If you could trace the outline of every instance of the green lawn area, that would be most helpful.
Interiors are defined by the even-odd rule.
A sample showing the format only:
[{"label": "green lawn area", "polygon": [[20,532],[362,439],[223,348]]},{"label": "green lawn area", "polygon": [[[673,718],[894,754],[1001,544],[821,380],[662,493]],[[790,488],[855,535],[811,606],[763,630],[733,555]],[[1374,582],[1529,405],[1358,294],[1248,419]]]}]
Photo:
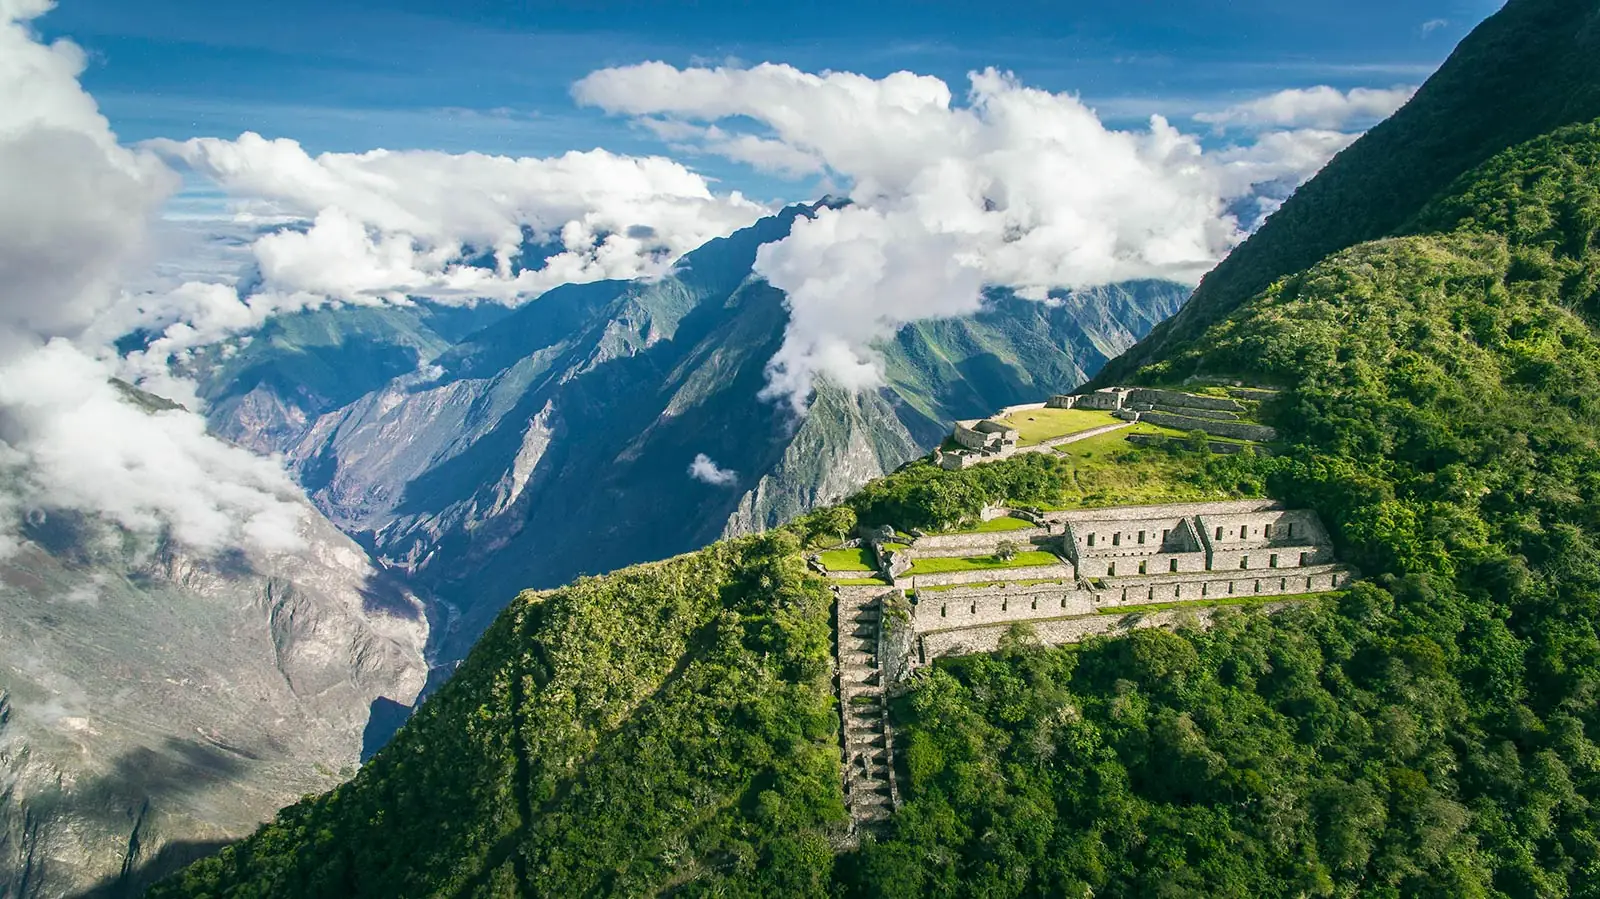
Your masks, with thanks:
[{"label": "green lawn area", "polygon": [[870,549],[863,547],[827,551],[820,554],[820,559],[824,567],[831,572],[840,571],[872,572],[877,570],[875,559]]},{"label": "green lawn area", "polygon": [[891,586],[890,582],[878,577],[872,577],[870,578],[831,578],[832,583],[842,586]]},{"label": "green lawn area", "polygon": [[953,572],[991,570],[1061,564],[1061,559],[1052,553],[1037,551],[1019,553],[1009,561],[993,556],[965,558],[961,557],[917,559],[907,573],[911,576]]},{"label": "green lawn area", "polygon": [[1018,518],[1004,516],[991,520],[982,522],[973,527],[944,532],[948,534],[961,534],[992,533],[1026,529],[1036,527],[1036,525]]},{"label": "green lawn area", "polygon": [[1068,435],[1114,423],[1119,421],[1108,412],[1096,410],[1058,409],[1037,409],[1017,412],[1002,420],[1019,430],[1019,446],[1035,445],[1049,439]]},{"label": "green lawn area", "polygon": [[904,543],[885,541],[881,545],[884,550],[888,552],[898,552],[906,550],[910,548],[909,542]]},{"label": "green lawn area", "polygon": [[1182,441],[1189,437],[1186,432],[1144,423],[1057,447],[1054,453],[1069,465],[1062,494],[1054,503],[1031,502],[1023,504],[1050,511],[1178,502],[1193,502],[1248,498],[1255,498],[1258,494],[1218,491],[1197,486],[1205,481],[1195,475],[1202,464],[1201,457],[1171,452],[1161,447],[1140,447],[1129,443],[1126,438],[1132,434],[1160,435]]}]

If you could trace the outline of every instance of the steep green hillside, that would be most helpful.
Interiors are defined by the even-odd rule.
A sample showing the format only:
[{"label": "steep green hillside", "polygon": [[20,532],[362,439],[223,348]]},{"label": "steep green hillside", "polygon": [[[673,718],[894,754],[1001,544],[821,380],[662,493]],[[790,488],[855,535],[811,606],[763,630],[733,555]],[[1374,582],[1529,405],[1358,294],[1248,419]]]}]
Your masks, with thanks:
[{"label": "steep green hillside", "polygon": [[830,596],[820,580],[804,571],[793,535],[779,533],[720,544],[693,555],[519,597],[498,619],[454,677],[351,783],[286,810],[256,837],[192,868],[150,895],[326,897],[573,895],[642,895],[677,886],[693,895],[825,895],[832,865],[829,836],[844,827],[835,744],[838,718],[831,701]]},{"label": "steep green hillside", "polygon": [[1246,242],[1209,273],[1181,313],[1159,327],[1140,346],[1107,366],[1098,383],[1117,383],[1193,338],[1277,279],[1309,267],[1333,252],[1394,233],[1461,175],[1509,147],[1568,124],[1586,122],[1600,115],[1600,8],[1591,0],[1513,0],[1468,36],[1406,106],[1339,155],[1297,192]]}]

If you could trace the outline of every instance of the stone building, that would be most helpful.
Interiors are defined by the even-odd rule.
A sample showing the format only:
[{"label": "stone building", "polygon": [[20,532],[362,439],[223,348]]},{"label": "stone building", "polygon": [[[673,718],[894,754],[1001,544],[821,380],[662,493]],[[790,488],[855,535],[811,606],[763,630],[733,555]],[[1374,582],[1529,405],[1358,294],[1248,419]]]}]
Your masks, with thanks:
[{"label": "stone building", "polygon": [[[1128,423],[1144,422],[1181,431],[1202,431],[1214,437],[1265,443],[1277,440],[1277,432],[1271,427],[1244,420],[1247,407],[1236,398],[1205,395],[1167,389],[1117,386],[1082,394],[1058,394],[1049,398],[1041,407],[1052,409],[1080,409],[1106,411]],[[956,422],[951,439],[958,448],[936,450],[934,461],[949,471],[1010,457],[1017,451],[1017,432],[1004,422],[992,419]],[[1249,396],[1265,392],[1236,390],[1237,395]],[[1221,451],[1238,450],[1239,444],[1222,445]],[[1038,404],[1031,405],[1012,409],[1037,408]]]},{"label": "stone building", "polygon": [[950,438],[958,447],[951,449],[941,448],[935,452],[935,461],[944,468],[954,470],[981,463],[1010,457],[1016,452],[1020,433],[1008,423],[994,419],[957,421]]},{"label": "stone building", "polygon": [[[1177,602],[1213,603],[1231,598],[1284,596],[1323,592],[1347,586],[1356,573],[1335,561],[1329,536],[1314,511],[1286,509],[1269,499],[1043,513],[1029,518],[1034,527],[1009,531],[919,538],[899,553],[893,586],[914,596],[909,623],[918,657],[912,664],[926,663],[941,653],[997,641],[994,633],[951,637],[952,630],[1005,628],[1016,622],[1048,622]],[[982,571],[964,571],[905,576],[913,559],[993,553],[1003,539],[1056,553],[1057,564]]]}]

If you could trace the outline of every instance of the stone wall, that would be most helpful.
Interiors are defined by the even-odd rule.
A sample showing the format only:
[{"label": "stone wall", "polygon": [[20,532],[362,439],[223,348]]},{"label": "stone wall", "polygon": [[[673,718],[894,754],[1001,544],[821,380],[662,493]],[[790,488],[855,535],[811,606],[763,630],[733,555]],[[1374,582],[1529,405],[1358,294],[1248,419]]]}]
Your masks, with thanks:
[{"label": "stone wall", "polygon": [[[1254,548],[1222,549],[1213,551],[1211,555],[1211,570],[1218,572],[1237,571],[1255,571],[1279,569],[1289,569],[1326,564],[1332,561],[1333,553],[1330,546],[1295,545],[1283,546],[1262,545]],[[1276,556],[1276,565],[1272,564]]]},{"label": "stone wall", "polygon": [[1330,539],[1318,516],[1310,510],[1270,510],[1272,511],[1198,514],[1197,522],[1207,546],[1213,550],[1235,548],[1241,544],[1280,545],[1327,544]]},{"label": "stone wall", "polygon": [[1206,554],[1200,551],[1182,552],[1157,552],[1143,553],[1132,552],[1118,555],[1106,554],[1091,555],[1077,561],[1077,570],[1082,577],[1091,578],[1202,572],[1206,570]]},{"label": "stone wall", "polygon": [[1208,601],[1257,595],[1279,595],[1324,592],[1348,586],[1354,571],[1343,565],[1320,565],[1307,568],[1229,572],[1215,571],[1208,577],[1191,578],[1161,577],[1111,579],[1100,582],[1095,591],[1096,602],[1099,608],[1181,601]]},{"label": "stone wall", "polygon": [[1053,396],[1045,403],[1046,408],[1055,409],[1070,409],[1075,407],[1078,397],[1071,395],[1062,394]]},{"label": "stone wall", "polygon": [[975,450],[983,450],[991,441],[990,435],[976,431],[970,425],[963,423],[957,423],[953,429],[952,436],[956,443],[968,449]]},{"label": "stone wall", "polygon": [[1071,581],[1076,577],[1072,567],[1064,564],[1017,567],[1012,568],[917,575],[907,578],[897,578],[894,586],[914,589],[923,587],[994,582],[1006,580],[1010,581],[1056,579]]},{"label": "stone wall", "polygon": [[1185,431],[1202,430],[1211,435],[1237,439],[1257,441],[1271,441],[1277,439],[1277,432],[1272,427],[1241,422],[1228,422],[1208,420],[1187,415],[1177,415],[1165,412],[1152,411],[1140,413],[1140,421]]},{"label": "stone wall", "polygon": [[1246,407],[1235,399],[1205,396],[1170,390],[1140,387],[1132,389],[1129,393],[1128,401],[1151,404],[1237,412],[1246,411]]},{"label": "stone wall", "polygon": [[1108,389],[1077,395],[1073,408],[1079,409],[1116,410],[1122,407],[1126,394],[1123,390]]},{"label": "stone wall", "polygon": [[[1263,447],[1254,447],[1244,444],[1212,440],[1207,442],[1208,449],[1213,453],[1220,454],[1235,454],[1243,452],[1247,449],[1254,449],[1259,453],[1271,454]],[[1131,434],[1126,437],[1127,442],[1142,446],[1161,446],[1172,442],[1172,438],[1160,435],[1144,434]]]},{"label": "stone wall", "polygon": [[1144,556],[1160,552],[1195,552],[1204,548],[1197,539],[1187,516],[1153,517],[1146,518],[1109,517],[1065,522],[1065,545],[1069,555],[1080,560],[1090,557]]},{"label": "stone wall", "polygon": [[1062,583],[1039,585],[1006,585],[995,587],[926,591],[918,593],[912,618],[913,627],[920,633],[946,629],[1093,613],[1095,609],[1094,593],[1080,589],[1069,580]]},{"label": "stone wall", "polygon": [[[1097,615],[1032,623],[1035,635],[1042,644],[1059,645],[1080,642],[1092,636],[1123,635],[1140,628],[1163,627],[1172,628],[1187,620],[1206,628],[1220,615],[1243,614],[1269,614],[1293,606],[1293,602],[1266,603],[1246,609],[1237,607],[1202,607],[1160,611],[1140,614],[1130,609],[1128,614]],[[922,638],[921,656],[924,664],[939,657],[995,652],[1012,625],[1006,624],[925,634]]]},{"label": "stone wall", "polygon": [[1061,523],[1088,521],[1134,521],[1167,518],[1175,519],[1199,515],[1243,514],[1284,509],[1279,502],[1269,499],[1251,499],[1193,503],[1179,503],[1045,512],[1043,516],[1048,522]]},{"label": "stone wall", "polygon": [[1031,549],[1035,543],[1048,540],[1051,535],[1048,527],[1032,527],[1017,530],[971,534],[956,534],[934,535],[916,538],[911,544],[911,554],[917,557],[961,557],[992,554],[1000,541],[1009,540],[1019,544],[1025,550]]},{"label": "stone wall", "polygon": [[[1192,408],[1156,404],[1147,406],[1142,411],[1155,411],[1206,419],[1213,421],[1239,421],[1239,413],[1229,411]],[[1134,409],[1140,409],[1136,405]]]}]

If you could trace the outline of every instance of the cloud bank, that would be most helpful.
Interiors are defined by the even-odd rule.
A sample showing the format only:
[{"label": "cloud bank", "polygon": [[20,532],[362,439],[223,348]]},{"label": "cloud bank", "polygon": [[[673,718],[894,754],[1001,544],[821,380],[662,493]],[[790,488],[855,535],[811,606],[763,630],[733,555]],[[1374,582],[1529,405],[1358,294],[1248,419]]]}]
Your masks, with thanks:
[{"label": "cloud bank", "polygon": [[[247,133],[236,139],[154,140],[145,145],[160,156],[211,179],[237,201],[241,215],[260,221],[297,223],[260,237],[252,246],[266,294],[310,294],[346,302],[401,302],[416,296],[447,303],[489,300],[515,305],[560,284],[661,275],[682,253],[752,222],[768,210],[736,193],[714,196],[704,178],[666,157],[624,157],[600,149],[544,159],[415,151],[308,154],[296,141]],[[548,245],[555,252],[535,268],[516,265],[526,239]]]},{"label": "cloud bank", "polygon": [[1042,300],[1052,292],[1147,277],[1194,283],[1256,224],[1238,219],[1241,207],[1270,213],[1281,188],[1257,198],[1257,185],[1299,184],[1355,137],[1335,129],[1356,114],[1392,107],[1405,97],[1382,92],[1337,93],[1338,105],[1319,90],[1249,104],[1215,123],[1277,128],[1248,143],[1211,151],[1158,115],[1141,131],[1110,130],[1078,97],[1032,89],[993,69],[972,73],[964,103],[938,78],[902,72],[877,79],[847,72],[809,73],[784,65],[680,69],[658,61],[596,71],[573,86],[578,102],[632,118],[670,142],[777,172],[818,172],[848,186],[849,205],[797,222],[789,238],[761,248],[756,270],[788,294],[791,318],[783,345],[769,366],[767,396],[787,399],[803,414],[815,377],[824,376],[855,391],[882,384],[881,360],[870,347],[912,320],[969,314],[981,307],[984,286],[1008,287],[1022,295]]},{"label": "cloud bank", "polygon": [[143,250],[148,222],[179,182],[155,157],[121,147],[94,102],[78,85],[85,55],[69,42],[42,44],[28,25],[52,6],[44,0],[0,0],[0,554],[16,549],[21,516],[67,508],[104,516],[132,529],[164,531],[202,550],[244,545],[272,552],[297,545],[298,491],[279,465],[209,437],[200,418],[179,409],[148,413],[110,383],[112,368],[89,348],[73,341],[113,308],[121,275]]},{"label": "cloud bank", "polygon": [[1417,88],[1411,86],[1399,86],[1387,89],[1356,88],[1344,93],[1326,85],[1303,89],[1291,89],[1229,107],[1218,112],[1197,114],[1194,119],[1223,128],[1310,128],[1328,130],[1344,129],[1359,124],[1370,124],[1387,117],[1407,102]]}]

